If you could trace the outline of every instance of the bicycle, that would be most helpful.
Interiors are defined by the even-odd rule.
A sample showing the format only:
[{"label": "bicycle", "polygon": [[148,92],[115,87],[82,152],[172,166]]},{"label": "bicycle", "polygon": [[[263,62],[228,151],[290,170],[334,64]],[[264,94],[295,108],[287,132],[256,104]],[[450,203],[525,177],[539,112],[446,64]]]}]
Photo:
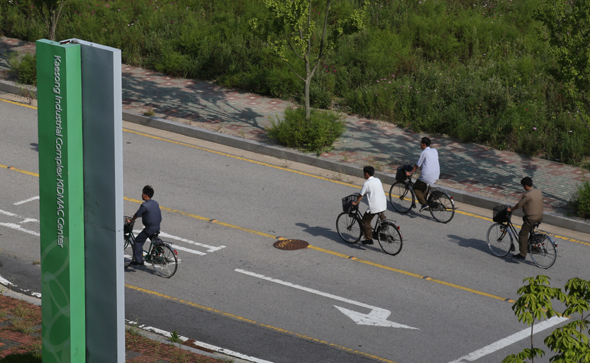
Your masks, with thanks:
[{"label": "bicycle", "polygon": [[[336,222],[337,232],[344,242],[351,244],[355,244],[360,240],[362,235],[361,224],[362,216],[358,209],[358,205],[354,206],[351,203],[357,199],[358,194],[353,194],[342,199],[343,211],[337,218]],[[373,238],[377,239],[383,251],[388,254],[392,255],[396,255],[401,251],[403,244],[403,238],[395,221],[386,219],[382,220],[379,215],[373,229]]]},{"label": "bicycle", "polygon": [[[403,167],[399,167],[396,176],[396,181],[391,187],[389,193],[389,201],[393,208],[400,213],[404,214],[409,212],[412,208],[416,208],[416,196],[413,188],[414,182],[406,176]],[[435,220],[441,223],[448,223],[453,219],[456,209],[453,198],[445,191],[440,189],[428,186],[425,196],[430,213]]]},{"label": "bicycle", "polygon": [[[495,223],[488,229],[487,236],[488,247],[493,254],[499,257],[507,256],[511,251],[515,251],[514,240],[519,238],[515,227],[511,221],[511,212],[507,211],[508,206],[502,205],[493,208],[493,219]],[[548,269],[555,263],[557,255],[556,249],[557,245],[549,235],[544,232],[534,231],[540,224],[540,222],[534,225],[529,236],[528,253],[530,254],[534,264],[543,269]]]},{"label": "bicycle", "polygon": [[[149,238],[150,242],[149,248],[144,251],[144,260],[151,265],[158,275],[167,278],[171,277],[177,272],[178,263],[177,252],[173,249],[169,243],[162,241],[159,237],[159,231]],[[135,261],[134,253],[135,241],[135,236],[133,232],[134,223],[127,223],[128,217],[125,217],[124,230],[124,267],[127,268]]]}]

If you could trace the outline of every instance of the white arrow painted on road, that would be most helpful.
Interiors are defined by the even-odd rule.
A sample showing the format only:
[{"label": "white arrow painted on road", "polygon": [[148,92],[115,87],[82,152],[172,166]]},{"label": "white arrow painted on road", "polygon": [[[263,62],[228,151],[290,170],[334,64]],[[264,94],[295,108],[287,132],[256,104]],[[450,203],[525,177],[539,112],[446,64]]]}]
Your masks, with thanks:
[{"label": "white arrow painted on road", "polygon": [[316,290],[269,277],[240,269],[234,271],[244,274],[283,285],[301,290],[354,305],[366,308],[371,310],[371,312],[367,314],[361,313],[337,306],[335,306],[337,309],[352,319],[356,324],[387,327],[413,329],[419,329],[387,320],[391,312],[388,310],[366,304]]}]

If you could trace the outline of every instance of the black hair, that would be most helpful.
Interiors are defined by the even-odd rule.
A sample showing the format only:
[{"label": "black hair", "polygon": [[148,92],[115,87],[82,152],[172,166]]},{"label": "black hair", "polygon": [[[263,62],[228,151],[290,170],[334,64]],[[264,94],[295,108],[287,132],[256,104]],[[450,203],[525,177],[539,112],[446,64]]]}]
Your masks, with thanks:
[{"label": "black hair", "polygon": [[533,186],[533,182],[531,178],[527,176],[528,177],[524,177],[521,181],[521,185],[526,186],[532,187]]},{"label": "black hair", "polygon": [[154,189],[149,185],[143,186],[142,193],[147,195],[150,199],[152,198],[154,194]]},{"label": "black hair", "polygon": [[421,143],[427,145],[425,146],[429,147],[431,143],[431,141],[428,137],[424,137],[421,139]]},{"label": "black hair", "polygon": [[370,166],[365,166],[363,169],[363,173],[368,173],[370,177],[374,175],[374,171],[375,171],[374,167]]}]

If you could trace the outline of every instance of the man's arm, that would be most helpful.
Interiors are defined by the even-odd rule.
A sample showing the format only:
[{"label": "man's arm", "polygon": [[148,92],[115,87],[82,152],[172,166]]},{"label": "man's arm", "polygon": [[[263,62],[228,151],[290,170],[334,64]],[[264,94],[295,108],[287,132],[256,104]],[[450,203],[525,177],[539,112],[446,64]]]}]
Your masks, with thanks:
[{"label": "man's arm", "polygon": [[357,197],[357,198],[356,202],[351,203],[355,206],[359,204],[363,197],[363,195],[359,194]]},{"label": "man's arm", "polygon": [[407,171],[406,174],[407,176],[411,176],[418,168],[418,166],[419,165],[415,164],[411,171]]},{"label": "man's arm", "polygon": [[528,194],[525,193],[521,199],[515,206],[511,208],[510,207],[506,210],[509,212],[511,212],[520,208],[530,199],[530,195],[529,197]]}]

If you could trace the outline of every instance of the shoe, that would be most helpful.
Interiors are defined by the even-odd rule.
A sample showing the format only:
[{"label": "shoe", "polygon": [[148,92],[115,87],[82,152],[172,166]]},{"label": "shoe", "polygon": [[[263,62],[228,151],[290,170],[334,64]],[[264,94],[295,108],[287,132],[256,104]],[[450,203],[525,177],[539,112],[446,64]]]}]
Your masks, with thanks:
[{"label": "shoe", "polygon": [[135,261],[131,262],[131,265],[138,266],[143,266],[145,265],[144,262],[138,262]]},{"label": "shoe", "polygon": [[422,206],[419,211],[420,212],[424,211],[429,209],[429,207],[426,203],[426,205],[422,205]]},{"label": "shoe", "polygon": [[513,254],[512,257],[518,260],[525,260],[526,258],[519,254]]},{"label": "shoe", "polygon": [[373,240],[363,240],[362,243],[364,245],[373,245]]}]

